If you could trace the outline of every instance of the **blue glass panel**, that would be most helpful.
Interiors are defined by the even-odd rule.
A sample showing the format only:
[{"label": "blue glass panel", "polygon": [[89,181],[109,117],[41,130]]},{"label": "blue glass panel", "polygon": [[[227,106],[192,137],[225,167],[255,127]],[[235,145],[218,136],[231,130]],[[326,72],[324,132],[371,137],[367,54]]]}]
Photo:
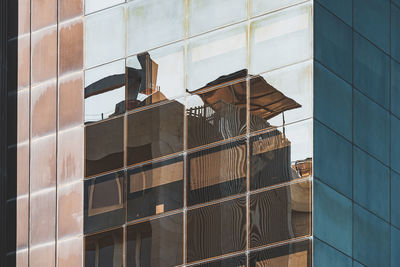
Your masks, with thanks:
[{"label": "blue glass panel", "polygon": [[389,52],[389,45],[390,23],[390,0],[354,0],[354,10],[353,14],[354,18],[354,25],[353,25],[355,29],[382,49],[387,52]]},{"label": "blue glass panel", "polygon": [[391,56],[397,60],[400,61],[400,8],[399,8],[394,5],[392,5],[391,12]]},{"label": "blue glass panel", "polygon": [[324,182],[345,195],[350,198],[352,198],[352,145],[342,137],[336,134],[323,125],[316,121],[314,125],[314,168],[315,176],[319,178]]},{"label": "blue glass panel", "polygon": [[[345,253],[352,256],[352,202],[348,199],[327,186],[318,180],[314,180],[314,232],[317,237]],[[324,264],[315,266],[326,266]]]},{"label": "blue glass panel", "polygon": [[390,181],[389,177],[390,173],[388,168],[384,165],[358,148],[354,147],[354,166],[353,170],[354,188],[354,201],[381,217],[389,221],[389,191]]},{"label": "blue glass panel", "polygon": [[392,60],[391,65],[391,111],[400,118],[400,104],[399,106],[400,100],[400,64]]},{"label": "blue glass panel", "polygon": [[356,90],[353,90],[354,94],[354,106],[353,113],[354,111],[353,124],[353,133],[354,143],[361,147],[386,164],[389,164],[389,132],[390,116],[388,112]]},{"label": "blue glass panel", "polygon": [[391,266],[400,266],[400,252],[399,254],[400,248],[400,230],[397,229],[393,227],[391,229]]},{"label": "blue glass panel", "polygon": [[393,116],[391,116],[391,168],[399,172],[400,172],[400,137],[399,139],[400,133],[400,120]]},{"label": "blue glass panel", "polygon": [[346,0],[334,0],[336,1],[328,0],[319,0],[317,1],[321,4],[331,12],[333,13],[348,24],[352,26],[352,1]]},{"label": "blue glass panel", "polygon": [[366,39],[355,33],[354,36],[354,86],[384,107],[388,108],[389,104],[390,69],[390,58]]},{"label": "blue glass panel", "polygon": [[322,7],[316,3],[315,8],[315,30],[315,57],[327,67],[350,83],[352,82],[352,31],[350,27],[344,23],[338,18],[327,11]]},{"label": "blue glass panel", "polygon": [[356,261],[353,261],[353,267],[363,267],[366,266]]},{"label": "blue glass panel", "polygon": [[385,222],[366,210],[357,205],[354,205],[354,239],[353,250],[354,254],[353,257],[369,267],[374,267],[389,266],[389,260],[390,228],[389,224]]},{"label": "blue glass panel", "polygon": [[335,267],[339,266],[344,267],[352,267],[352,259],[344,254],[340,252],[332,247],[331,247],[319,240],[315,238],[314,241],[314,266]]},{"label": "blue glass panel", "polygon": [[398,174],[392,171],[391,174],[391,193],[392,191],[391,198],[391,221],[392,225],[394,225],[398,227],[400,227],[400,194],[397,192],[400,192],[400,174]]},{"label": "blue glass panel", "polygon": [[344,136],[350,141],[352,137],[352,87],[347,83],[319,64],[315,61],[314,70],[314,113],[316,118],[336,131]]}]

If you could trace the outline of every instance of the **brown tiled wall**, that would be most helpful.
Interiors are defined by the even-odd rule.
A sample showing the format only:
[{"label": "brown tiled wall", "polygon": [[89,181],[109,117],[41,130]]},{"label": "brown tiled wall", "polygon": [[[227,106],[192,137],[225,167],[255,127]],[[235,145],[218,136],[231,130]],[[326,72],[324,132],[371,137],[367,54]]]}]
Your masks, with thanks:
[{"label": "brown tiled wall", "polygon": [[19,0],[18,73],[18,138],[17,239],[16,257],[18,267],[31,266],[82,266],[83,226],[83,104],[83,0]]}]

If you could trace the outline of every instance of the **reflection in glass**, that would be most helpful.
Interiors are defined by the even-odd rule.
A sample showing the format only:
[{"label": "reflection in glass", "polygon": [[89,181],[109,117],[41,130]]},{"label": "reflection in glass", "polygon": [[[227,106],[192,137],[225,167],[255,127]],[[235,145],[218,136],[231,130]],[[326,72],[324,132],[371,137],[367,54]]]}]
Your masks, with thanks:
[{"label": "reflection in glass", "polygon": [[105,228],[123,224],[125,222],[124,179],[124,172],[118,172],[85,181],[85,188],[84,197],[85,201],[84,205],[85,211],[84,221],[85,229],[85,233],[101,230]]},{"label": "reflection in glass", "polygon": [[127,251],[126,253],[127,267],[142,267],[153,266],[168,267],[182,264],[183,258],[183,218],[182,214],[173,215],[137,224],[127,227]]},{"label": "reflection in glass", "polygon": [[183,207],[183,158],[179,157],[161,162],[151,164],[128,171],[128,179],[127,214],[128,220],[133,220],[181,208]]},{"label": "reflection in glass", "polygon": [[301,242],[288,244],[281,246],[268,249],[260,251],[251,252],[250,255],[249,267],[311,267],[311,242],[307,240]]},{"label": "reflection in glass", "polygon": [[102,233],[86,237],[85,240],[85,267],[123,267],[123,229],[121,228],[115,230]]},{"label": "reflection in glass", "polygon": [[250,200],[250,244],[251,248],[257,247],[278,242],[285,241],[298,237],[306,236],[311,234],[311,181],[307,181],[290,185],[251,195]]},{"label": "reflection in glass", "polygon": [[125,112],[125,60],[121,60],[116,62],[112,63],[89,70],[85,72],[85,124],[88,123],[98,121],[116,116]]},{"label": "reflection in glass", "polygon": [[244,255],[241,255],[229,258],[219,260],[211,261],[209,262],[196,265],[192,265],[198,267],[245,267],[247,266],[246,259],[246,255],[242,254]]},{"label": "reflection in glass", "polygon": [[251,11],[251,16],[255,16],[260,15],[264,13],[267,13],[278,10],[303,2],[305,2],[305,0],[267,0],[269,1],[261,0],[250,0],[251,2],[250,6],[251,8],[250,13]]},{"label": "reflection in glass", "polygon": [[117,169],[123,167],[124,160],[123,159],[124,152],[123,148],[124,140],[124,118],[122,117],[117,118],[86,126],[85,129],[85,175],[86,177]]},{"label": "reflection in glass", "polygon": [[246,215],[245,198],[240,198],[221,203],[195,209],[187,211],[187,261],[191,262],[209,258],[237,251],[245,250],[246,246],[246,233],[245,229]]},{"label": "reflection in glass", "polygon": [[247,65],[247,23],[243,23],[237,26],[230,27],[203,35],[189,40],[188,49],[188,90],[191,92],[199,88],[203,87],[208,83],[217,79],[218,77],[239,71],[245,69]]},{"label": "reflection in glass", "polygon": [[246,142],[243,140],[200,151],[188,155],[187,167],[188,179],[188,205],[192,205],[205,202],[232,195],[245,192],[246,188],[246,171],[247,167],[246,162]]},{"label": "reflection in glass", "polygon": [[128,77],[127,86],[127,110],[131,110],[135,108],[144,106],[170,99],[175,99],[183,95],[184,91],[184,75],[183,60],[184,48],[182,42],[177,45],[173,45],[140,54],[136,56],[127,59],[127,64],[126,73]]},{"label": "reflection in glass", "polygon": [[183,151],[183,135],[184,105],[177,101],[172,101],[172,102],[134,113],[128,115],[127,128],[127,161],[128,165],[146,161],[159,157],[178,152]]}]

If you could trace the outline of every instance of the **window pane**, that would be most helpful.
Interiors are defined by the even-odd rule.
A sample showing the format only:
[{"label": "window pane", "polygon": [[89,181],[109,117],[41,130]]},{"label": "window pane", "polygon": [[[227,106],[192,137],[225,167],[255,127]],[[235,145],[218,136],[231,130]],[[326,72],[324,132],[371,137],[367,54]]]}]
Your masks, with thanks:
[{"label": "window pane", "polygon": [[111,174],[88,180],[85,181],[85,190],[84,194],[85,202],[85,218],[84,216],[85,233],[94,232],[105,228],[124,224],[125,220],[125,203],[124,198],[125,194],[124,187],[125,180],[124,179],[124,172],[119,172]]},{"label": "window pane", "polygon": [[90,125],[85,126],[85,151],[86,171],[85,175],[86,177],[117,169],[123,167],[123,163],[124,123],[124,117],[118,117],[120,118],[113,119]]},{"label": "window pane", "polygon": [[187,167],[188,179],[188,205],[192,205],[201,203],[236,194],[245,192],[246,188],[247,152],[245,140],[241,140],[194,153],[188,155]]},{"label": "window pane", "polygon": [[183,158],[179,157],[161,162],[151,164],[128,171],[128,200],[127,212],[128,220],[133,220],[181,208],[183,207]]},{"label": "window pane", "polygon": [[251,248],[257,247],[278,242],[285,241],[298,237],[306,236],[311,234],[311,181],[298,183],[251,195],[250,200],[250,244]]},{"label": "window pane", "polygon": [[123,267],[123,229],[121,228],[115,230],[94,235],[85,238],[85,267]]},{"label": "window pane", "polygon": [[85,124],[92,122],[98,121],[116,116],[125,112],[125,60],[122,60],[108,64],[92,69],[85,71]]},{"label": "window pane", "polygon": [[246,249],[246,233],[245,229],[246,215],[245,198],[240,198],[188,211],[187,216],[187,258],[188,262],[192,262],[242,250]]},{"label": "window pane", "polygon": [[127,67],[126,72],[128,77],[127,88],[127,102],[128,100],[127,110],[131,110],[140,107],[183,96],[184,92],[184,47],[183,43],[176,44],[143,53],[127,59]]},{"label": "window pane", "polygon": [[177,101],[175,101],[149,109],[141,111],[128,115],[127,150],[127,161],[128,165],[146,161],[159,157],[178,152],[183,151],[183,133],[184,105]]},{"label": "window pane", "polygon": [[311,241],[302,241],[304,242],[293,243],[260,251],[252,252],[250,254],[250,267],[262,267],[266,266],[271,267],[311,267]]},{"label": "window pane", "polygon": [[137,224],[127,227],[127,254],[126,252],[127,267],[141,267],[154,266],[167,267],[182,264],[183,258],[183,232],[183,223],[182,225],[183,218],[182,214],[178,214]]},{"label": "window pane", "polygon": [[255,16],[281,9],[285,8],[289,6],[294,5],[305,1],[307,0],[267,0],[269,1],[261,0],[249,0],[251,1],[250,5],[251,9],[251,16]]},{"label": "window pane", "polygon": [[184,5],[185,1],[179,0],[160,1],[154,0],[136,0],[128,4],[127,35],[127,54],[131,55],[142,52],[148,49],[181,39],[184,37]]},{"label": "window pane", "polygon": [[236,72],[242,70],[247,72],[247,23],[243,23],[238,26],[233,26],[197,37],[189,40],[188,49],[188,90],[193,91],[204,86],[222,76],[234,74]]},{"label": "window pane", "polygon": [[193,92],[191,96],[187,98],[187,104],[186,109],[188,125],[188,148],[192,148],[204,145],[218,141],[246,134],[246,80],[241,80],[214,90],[200,91]]},{"label": "window pane", "polygon": [[246,255],[241,255],[239,256],[233,257],[209,262],[196,265],[193,266],[200,267],[245,267],[247,266],[246,259]]}]

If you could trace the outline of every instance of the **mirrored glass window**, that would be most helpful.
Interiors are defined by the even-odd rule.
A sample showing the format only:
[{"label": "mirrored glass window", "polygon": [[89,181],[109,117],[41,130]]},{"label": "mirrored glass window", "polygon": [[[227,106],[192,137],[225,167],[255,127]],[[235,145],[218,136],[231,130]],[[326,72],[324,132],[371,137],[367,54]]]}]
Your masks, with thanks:
[{"label": "mirrored glass window", "polygon": [[171,154],[183,151],[183,132],[184,110],[184,105],[178,101],[171,101],[171,102],[144,110],[129,114],[127,118],[127,164],[129,165],[146,161]]},{"label": "mirrored glass window", "polygon": [[222,76],[238,76],[237,71],[242,71],[246,72],[247,66],[247,23],[237,25],[199,36],[189,40],[188,47],[188,60],[187,87],[190,92],[204,87],[211,82],[215,85],[219,81],[215,81],[220,78],[219,82],[222,82]]},{"label": "mirrored glass window", "polygon": [[188,191],[188,205],[192,205],[202,203],[236,194],[245,192],[246,188],[247,152],[245,139],[200,151],[189,154],[187,162]]},{"label": "mirrored glass window", "polygon": [[127,216],[129,221],[153,215],[157,215],[169,211],[181,208],[183,207],[183,186],[184,166],[183,157],[179,157],[133,169],[128,171],[128,182],[127,186],[128,190],[127,201]]},{"label": "mirrored glass window", "polygon": [[246,255],[239,255],[239,256],[212,261],[205,263],[199,264],[193,266],[200,267],[246,267],[247,265]]},{"label": "mirrored glass window", "polygon": [[137,108],[168,100],[175,99],[184,95],[184,48],[183,43],[179,43],[147,52],[128,58],[126,63],[127,87],[127,110],[131,110]]},{"label": "mirrored glass window", "polygon": [[85,233],[95,232],[96,231],[111,227],[121,225],[125,222],[125,185],[124,172],[117,172],[114,173],[88,180],[85,181],[85,190],[84,194],[85,200],[84,206],[85,210],[84,223]]},{"label": "mirrored glass window", "polygon": [[182,214],[178,214],[128,226],[127,228],[126,267],[139,267],[156,266],[165,267],[176,266],[183,263],[183,218]]},{"label": "mirrored glass window", "polygon": [[124,117],[120,117],[111,119],[98,123],[85,126],[85,176],[87,177],[99,174],[121,168],[124,166]]},{"label": "mirrored glass window", "polygon": [[246,213],[245,198],[240,198],[216,204],[191,210],[187,212],[187,261],[190,262],[196,261],[243,250],[246,248],[246,233],[245,229],[246,217]]},{"label": "mirrored glass window", "polygon": [[184,8],[185,1],[179,0],[157,1],[159,0],[135,0],[128,4],[127,17],[127,54],[132,55],[143,52],[152,48],[184,38]]},{"label": "mirrored glass window", "polygon": [[252,252],[250,253],[249,266],[254,267],[264,266],[273,267],[312,267],[311,242],[309,241],[301,241],[303,242],[293,243],[264,250]]},{"label": "mirrored glass window", "polygon": [[98,11],[112,6],[117,5],[121,3],[125,2],[125,0],[85,0],[85,14],[86,14]]},{"label": "mirrored glass window", "polygon": [[269,1],[261,0],[250,0],[250,10],[251,16],[255,16],[285,8],[299,3],[307,1],[308,0],[267,0]]},{"label": "mirrored glass window", "polygon": [[123,230],[124,229],[120,228],[115,230],[85,237],[85,267],[123,267]]},{"label": "mirrored glass window", "polygon": [[115,62],[85,71],[85,124],[110,118],[123,114],[125,111],[125,86],[126,82],[125,67],[125,60],[122,60]]},{"label": "mirrored glass window", "polygon": [[265,245],[288,240],[299,237],[307,236],[311,234],[311,180],[305,182],[297,183],[287,186],[282,187],[251,195],[250,200],[250,247],[253,248]]}]

